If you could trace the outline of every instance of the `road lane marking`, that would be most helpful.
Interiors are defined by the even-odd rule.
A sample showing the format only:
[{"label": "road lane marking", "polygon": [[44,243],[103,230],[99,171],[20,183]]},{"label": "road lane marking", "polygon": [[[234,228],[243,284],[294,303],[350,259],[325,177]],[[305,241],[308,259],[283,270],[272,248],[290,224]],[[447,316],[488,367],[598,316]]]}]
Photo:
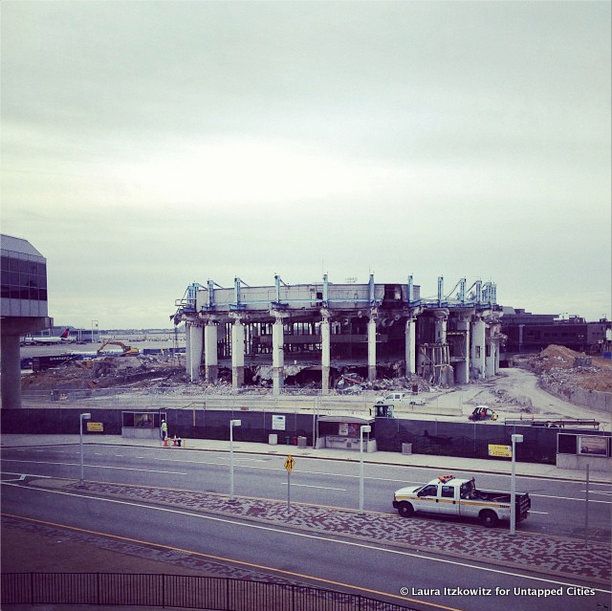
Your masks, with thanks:
[{"label": "road lane marking", "polygon": [[[358,586],[351,584],[310,575],[250,562],[168,545],[88,529],[2,512],[1,515],[27,521],[88,534],[105,537],[125,542],[158,548],[205,558],[211,560],[226,562],[260,570],[268,571],[294,577],[346,588],[369,594],[411,602],[446,611],[463,611],[456,608],[395,594]],[[381,601],[381,606],[384,606],[384,601]]]},{"label": "road lane marking", "polygon": [[[303,487],[320,489],[323,490],[328,490],[341,491],[346,492],[346,489],[331,487],[330,487],[311,485],[292,483],[291,486]],[[286,482],[281,482],[280,484],[287,487],[288,483]]]},{"label": "road lane marking", "polygon": [[[229,459],[223,463],[197,460],[174,459],[162,457],[154,457],[153,460],[163,461],[187,464],[192,464],[216,466],[227,467],[229,463]],[[340,477],[358,479],[360,475],[356,474],[333,473],[303,470],[300,470],[300,474],[329,477]],[[370,476],[365,476],[364,479],[374,481],[385,481],[409,485],[416,485],[424,483],[422,482],[411,481],[404,479],[393,479]],[[281,461],[283,457],[277,457],[279,460],[279,466],[275,467],[265,467],[241,465],[241,469],[250,469],[276,472],[283,469]],[[269,462],[263,460],[260,462]]]},{"label": "road lane marking", "polygon": [[[63,479],[56,476],[52,476],[39,474],[31,473],[23,473],[24,478],[30,477],[34,477],[44,479]],[[3,474],[12,474],[8,472],[3,472]],[[17,475],[16,473],[12,473],[15,475]]]},{"label": "road lane marking", "polygon": [[[553,495],[539,494],[535,494],[529,493],[531,497],[548,498],[564,500],[569,500],[574,501],[585,502],[585,498],[580,498],[560,496]],[[589,502],[598,503],[608,504],[612,504],[612,501],[608,501],[591,499],[590,498]]]},{"label": "road lane marking", "polygon": [[[16,482],[23,481],[26,479],[26,475],[24,474],[20,474],[19,478],[15,479],[10,479],[4,480],[2,481],[11,482]],[[16,475],[18,474],[13,474]]]},{"label": "road lane marking", "polygon": [[[229,460],[224,453],[217,458],[228,460],[221,463],[197,460],[175,459],[164,457],[153,457],[154,460],[188,464],[194,464],[227,467]],[[265,462],[275,458],[279,460],[280,467],[266,467],[242,465],[240,468],[275,472],[282,468],[282,456],[272,456],[266,460],[246,458],[235,458],[235,460],[245,460]],[[300,474],[318,476],[351,478],[355,479],[360,478],[358,474],[335,473],[304,470],[300,470]],[[366,475],[364,479],[372,481],[391,482],[406,485],[418,485],[424,483],[420,481],[414,481],[371,476]],[[388,468],[433,469],[430,467],[421,467],[409,465],[393,465],[373,463],[367,463],[365,468],[376,467]],[[535,493],[530,493],[530,497],[536,497],[578,501],[584,501],[584,498],[569,497],[557,495],[551,495]],[[584,486],[584,482],[561,480],[552,478],[550,482],[566,484],[578,484]],[[509,477],[508,474],[487,473],[487,476]],[[591,486],[610,486],[610,484],[591,482]],[[594,502],[612,504],[612,501],[590,499]],[[541,477],[534,478],[529,476],[517,476],[517,478],[536,479],[546,479]],[[158,448],[151,447],[146,449],[158,450]],[[315,460],[324,461],[323,457]],[[104,455],[96,452],[95,455]]]},{"label": "road lane marking", "polygon": [[[227,467],[227,463],[222,463],[194,460],[174,459],[162,457],[154,457],[155,460],[186,464],[194,464],[214,466]],[[322,473],[314,471],[300,471],[300,474],[314,476],[341,477],[355,479],[359,478],[359,474]],[[584,498],[571,497],[534,493],[530,493],[531,498],[549,498],[553,499],[585,502]],[[401,483],[405,485],[417,485],[423,482],[412,482],[404,479],[400,480],[395,480],[377,477],[365,476],[364,480],[375,481],[385,481]],[[279,467],[265,467],[241,465],[240,469],[250,469],[276,472],[282,469],[279,456]],[[596,499],[589,499],[593,503],[612,504],[612,501]],[[13,459],[6,459],[5,462],[38,462]],[[113,467],[101,467],[102,468],[131,470],[129,468]],[[164,473],[164,471],[149,470],[152,472],[157,472]],[[43,463],[36,464],[62,464],[60,463]],[[186,475],[186,473],[181,473],[181,475]]]},{"label": "road lane marking", "polygon": [[[34,461],[25,460],[7,459],[2,462],[12,462],[36,464],[40,465],[59,466],[79,467],[81,465],[74,463],[57,463]],[[113,466],[84,464],[84,466],[88,468],[99,469],[122,470],[143,472],[142,468],[133,468]],[[147,469],[146,472],[149,473],[172,474],[179,475],[187,475],[187,472],[181,472],[162,470],[157,470]]]},{"label": "road lane marking", "polygon": [[[395,555],[409,557],[482,571],[530,580],[561,585],[579,587],[577,583],[565,582],[497,569],[489,568],[447,559],[428,556],[421,553],[411,552],[381,547],[377,545],[343,540],[328,536],[308,534],[283,528],[250,523],[230,518],[223,518],[181,510],[138,503],[131,501],[112,499],[57,490],[33,488],[14,483],[8,483],[0,482],[5,485],[31,491],[74,497],[84,499],[91,499],[105,503],[124,505],[165,513],[181,515],[214,522],[226,523],[256,530],[269,531],[283,535],[287,535],[299,538],[324,541],[352,547],[369,549]],[[595,590],[602,593],[612,594],[612,590],[593,588]],[[1,512],[5,515],[19,518],[23,516]]]},{"label": "road lane marking", "polygon": [[549,512],[538,511],[530,509],[529,511],[530,515],[531,513],[535,514],[544,515],[549,515]]},{"label": "road lane marking", "polygon": [[[612,491],[602,490],[589,490],[588,492],[590,493],[608,495],[612,495]],[[581,490],[581,492],[585,493],[588,491],[586,490]]]}]

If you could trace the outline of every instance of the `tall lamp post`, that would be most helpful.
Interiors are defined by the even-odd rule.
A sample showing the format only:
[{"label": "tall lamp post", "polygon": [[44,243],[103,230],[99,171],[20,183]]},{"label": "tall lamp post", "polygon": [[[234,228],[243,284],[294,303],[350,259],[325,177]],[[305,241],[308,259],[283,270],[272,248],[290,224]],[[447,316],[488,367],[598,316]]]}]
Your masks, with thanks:
[{"label": "tall lamp post", "polygon": [[233,430],[234,426],[241,426],[241,419],[231,419],[230,422],[230,499],[234,501],[234,467],[233,444]]},{"label": "tall lamp post", "polygon": [[83,420],[91,420],[91,413],[81,413],[79,418],[80,428],[80,484],[82,484],[84,479],[84,472],[83,449]]},{"label": "tall lamp post", "polygon": [[511,504],[510,527],[510,534],[514,536],[516,527],[516,444],[523,443],[523,435],[519,434],[512,434],[511,437],[512,446],[511,469]]},{"label": "tall lamp post", "polygon": [[363,453],[363,437],[364,433],[371,433],[371,425],[360,425],[360,468],[359,491],[359,510],[363,512],[364,504],[364,476]]}]

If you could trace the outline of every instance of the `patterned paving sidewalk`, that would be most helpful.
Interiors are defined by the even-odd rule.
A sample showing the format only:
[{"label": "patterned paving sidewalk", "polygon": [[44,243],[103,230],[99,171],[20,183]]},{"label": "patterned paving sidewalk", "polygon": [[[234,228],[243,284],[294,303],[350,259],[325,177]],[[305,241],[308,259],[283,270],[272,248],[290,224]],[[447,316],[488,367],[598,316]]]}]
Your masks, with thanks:
[{"label": "patterned paving sidewalk", "polygon": [[291,528],[352,538],[407,548],[411,550],[450,556],[568,578],[582,579],[587,582],[609,585],[611,576],[611,550],[608,542],[591,542],[586,546],[584,540],[518,531],[514,537],[501,528],[490,529],[474,524],[442,521],[437,519],[403,518],[394,513],[362,512],[294,503],[289,510],[285,502],[244,497],[237,497],[233,502],[226,495],[171,490],[149,487],[87,482],[81,485],[73,480],[32,480],[29,485],[67,489],[85,493],[173,506],[179,508],[276,524]]}]

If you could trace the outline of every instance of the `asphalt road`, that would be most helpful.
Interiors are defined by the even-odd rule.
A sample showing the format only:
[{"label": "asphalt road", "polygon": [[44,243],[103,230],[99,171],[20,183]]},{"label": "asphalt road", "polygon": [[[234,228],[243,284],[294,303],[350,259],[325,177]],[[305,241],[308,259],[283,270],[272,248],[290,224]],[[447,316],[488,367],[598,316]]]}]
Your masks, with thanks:
[{"label": "asphalt road", "polygon": [[[406,591],[405,601],[412,604],[419,601],[429,606],[420,608],[444,608],[487,611],[496,606],[502,609],[541,610],[571,609],[578,611],[605,611],[610,593],[600,587],[587,593],[579,587],[586,585],[565,580],[522,574],[518,571],[480,565],[475,562],[428,557],[424,554],[368,543],[345,540],[331,536],[296,532],[277,526],[248,523],[229,518],[202,515],[183,510],[148,506],[143,503],[83,497],[77,494],[54,490],[36,490],[4,484],[1,511],[70,526],[178,548],[245,562],[270,569],[291,577],[313,582],[322,587],[349,588],[371,596],[383,594],[395,597]],[[534,595],[513,595],[514,588],[548,589],[561,587],[561,594],[544,598]],[[474,594],[454,596],[446,588],[474,589]],[[498,594],[503,587],[509,594]]]},{"label": "asphalt road", "polygon": [[[224,493],[229,491],[229,456],[228,452],[176,450],[172,449],[84,444],[85,479]],[[520,524],[519,528],[530,531],[577,537],[584,536],[586,504],[584,483],[517,476],[517,490],[529,492],[532,499],[532,511],[528,520]],[[291,477],[291,497],[294,501],[341,507],[355,508],[358,503],[358,464],[309,458],[298,459]],[[35,448],[7,448],[2,450],[2,472],[36,474],[78,479],[80,471],[80,454],[78,445]],[[235,490],[238,495],[280,499],[287,498],[287,474],[283,467],[284,456],[276,456],[235,453]],[[386,512],[392,511],[391,503],[394,490],[406,485],[423,483],[439,475],[439,471],[426,468],[365,464],[365,509]],[[611,535],[612,485],[591,484],[589,493],[588,522],[590,537],[607,540]],[[476,474],[476,483],[484,490],[509,490],[510,484],[508,475]]]}]

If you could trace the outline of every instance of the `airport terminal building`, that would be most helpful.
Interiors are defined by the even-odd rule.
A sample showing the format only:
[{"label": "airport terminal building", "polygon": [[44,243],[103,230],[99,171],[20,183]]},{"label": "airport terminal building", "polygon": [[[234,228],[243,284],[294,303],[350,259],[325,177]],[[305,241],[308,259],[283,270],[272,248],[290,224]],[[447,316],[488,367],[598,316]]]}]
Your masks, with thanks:
[{"label": "airport terminal building", "polygon": [[221,372],[231,377],[233,387],[239,387],[271,378],[274,394],[280,394],[285,382],[309,382],[318,384],[325,395],[340,375],[353,372],[374,381],[378,376],[395,377],[417,374],[436,384],[465,384],[472,380],[493,376],[499,369],[500,344],[503,338],[499,318],[502,308],[496,304],[496,283],[476,281],[468,288],[464,277],[446,294],[444,290],[444,279],[439,276],[437,297],[421,298],[420,288],[410,275],[405,284],[376,283],[372,274],[367,284],[334,284],[324,275],[321,283],[287,285],[277,274],[273,285],[252,287],[235,277],[233,288],[223,288],[210,279],[205,286],[193,282],[176,303],[178,309],[172,317],[175,324],[185,322],[187,342],[186,370],[191,380],[215,383]]},{"label": "airport terminal building", "polygon": [[47,328],[53,323],[48,317],[47,280],[47,267],[45,257],[27,240],[2,234],[0,238],[1,254],[1,377],[1,386],[2,408],[21,408],[20,336]]}]

